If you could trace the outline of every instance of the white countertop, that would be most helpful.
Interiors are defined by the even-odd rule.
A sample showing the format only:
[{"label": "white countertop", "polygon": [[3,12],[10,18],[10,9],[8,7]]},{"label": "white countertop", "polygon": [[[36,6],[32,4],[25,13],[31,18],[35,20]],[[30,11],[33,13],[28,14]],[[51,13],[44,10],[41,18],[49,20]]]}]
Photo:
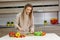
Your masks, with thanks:
[{"label": "white countertop", "polygon": [[17,38],[9,37],[9,35],[4,36],[1,38],[0,39],[1,40],[60,40],[60,38],[57,34],[53,33],[48,33],[44,36],[27,36],[24,38]]}]

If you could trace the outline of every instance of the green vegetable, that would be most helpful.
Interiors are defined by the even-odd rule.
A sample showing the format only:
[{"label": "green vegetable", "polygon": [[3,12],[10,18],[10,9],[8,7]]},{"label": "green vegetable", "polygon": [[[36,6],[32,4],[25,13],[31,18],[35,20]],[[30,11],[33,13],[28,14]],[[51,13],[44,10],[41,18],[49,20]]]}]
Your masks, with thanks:
[{"label": "green vegetable", "polygon": [[37,36],[41,36],[42,35],[42,31],[38,32],[34,32],[34,35]]},{"label": "green vegetable", "polygon": [[42,31],[40,31],[40,36],[42,36]]}]

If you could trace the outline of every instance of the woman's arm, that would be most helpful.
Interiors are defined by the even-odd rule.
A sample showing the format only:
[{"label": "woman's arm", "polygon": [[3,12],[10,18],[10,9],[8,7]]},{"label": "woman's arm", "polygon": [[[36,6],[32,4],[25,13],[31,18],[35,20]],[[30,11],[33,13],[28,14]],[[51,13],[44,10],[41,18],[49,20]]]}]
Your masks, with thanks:
[{"label": "woman's arm", "polygon": [[30,33],[34,33],[34,25],[33,25],[30,30]]},{"label": "woman's arm", "polygon": [[32,19],[32,23],[30,27],[30,32],[33,33],[34,33],[34,16]]},{"label": "woman's arm", "polygon": [[20,20],[20,15],[19,13],[16,17],[15,26],[17,29],[21,30],[21,26],[19,26],[19,20],[20,22],[19,18]]}]

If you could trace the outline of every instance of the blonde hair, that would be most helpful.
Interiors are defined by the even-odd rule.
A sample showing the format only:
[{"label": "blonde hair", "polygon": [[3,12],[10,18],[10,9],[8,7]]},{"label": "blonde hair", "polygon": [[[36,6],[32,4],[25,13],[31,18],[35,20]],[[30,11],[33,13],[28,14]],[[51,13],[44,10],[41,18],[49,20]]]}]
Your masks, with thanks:
[{"label": "blonde hair", "polygon": [[32,21],[32,19],[33,13],[32,15],[33,11],[33,8],[31,4],[26,4],[24,7],[23,11],[21,15],[21,16],[23,19],[24,22],[24,14],[27,7],[31,7],[32,8],[30,13],[29,16],[30,21]]}]

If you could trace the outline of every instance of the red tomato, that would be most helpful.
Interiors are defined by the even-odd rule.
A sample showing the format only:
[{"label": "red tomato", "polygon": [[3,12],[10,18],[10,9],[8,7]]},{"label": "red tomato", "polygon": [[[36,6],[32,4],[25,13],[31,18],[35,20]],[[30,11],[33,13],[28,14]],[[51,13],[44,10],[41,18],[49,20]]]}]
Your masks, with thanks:
[{"label": "red tomato", "polygon": [[14,37],[15,36],[15,32],[10,32],[9,35],[10,37]]},{"label": "red tomato", "polygon": [[56,19],[51,19],[51,24],[57,24],[58,23],[58,19],[54,18]]},{"label": "red tomato", "polygon": [[21,37],[15,36],[13,37],[17,38],[19,38]]},{"label": "red tomato", "polygon": [[24,35],[19,36],[22,38],[26,36]]},{"label": "red tomato", "polygon": [[46,32],[42,32],[42,36],[46,35]]}]

